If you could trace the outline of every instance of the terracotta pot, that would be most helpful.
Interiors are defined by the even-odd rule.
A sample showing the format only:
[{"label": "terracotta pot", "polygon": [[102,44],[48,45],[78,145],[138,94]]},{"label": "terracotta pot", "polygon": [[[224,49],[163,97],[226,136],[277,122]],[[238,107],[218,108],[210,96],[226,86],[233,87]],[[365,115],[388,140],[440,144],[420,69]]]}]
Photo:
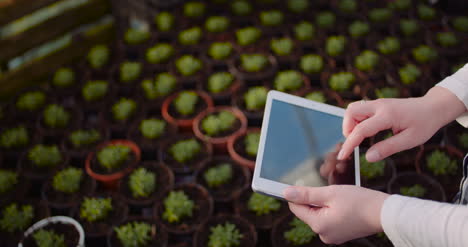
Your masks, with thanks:
[{"label": "terracotta pot", "polygon": [[[162,115],[165,120],[171,124],[176,126],[181,130],[186,132],[190,132],[192,130],[192,126],[196,116],[199,112],[195,113],[192,115],[186,118],[176,118],[178,117],[172,115],[170,111],[170,108],[172,103],[179,94],[181,92],[176,92],[178,93],[173,94],[167,98],[166,99],[163,103],[162,108]],[[209,108],[214,106],[213,102],[209,95],[202,91],[192,91],[194,92],[200,97],[206,106],[206,108]]]},{"label": "terracotta pot", "polygon": [[141,217],[130,217],[120,224],[115,226],[110,229],[107,235],[107,247],[121,247],[123,246],[118,238],[114,229],[117,227],[133,222],[142,222],[151,225],[150,239],[148,242],[147,246],[162,247],[166,247],[168,242],[168,235],[166,231],[158,224],[152,219]]},{"label": "terracotta pot", "polygon": [[[235,135],[245,132],[248,126],[247,117],[237,108],[220,106],[221,107],[217,107],[209,108],[201,113],[195,118],[193,126],[193,132],[195,133],[196,137],[203,141],[208,142],[214,146],[215,150],[226,153],[227,149],[227,143],[230,138]],[[238,128],[228,132],[226,136],[211,137],[205,134],[201,128],[201,124],[204,118],[211,114],[218,113],[222,111],[228,111],[235,115],[239,124]]]},{"label": "terracotta pot", "polygon": [[228,152],[231,158],[237,163],[243,166],[245,166],[251,170],[253,170],[255,165],[255,160],[242,155],[238,150],[242,144],[238,143],[249,133],[260,132],[260,128],[248,128],[244,133],[240,133],[236,135],[231,137],[228,141]]},{"label": "terracotta pot", "polygon": [[107,146],[112,145],[123,145],[127,146],[131,149],[134,156],[134,159],[131,164],[119,171],[114,173],[108,174],[99,174],[92,170],[91,166],[91,162],[95,159],[96,153],[92,152],[89,153],[86,159],[85,167],[87,174],[96,180],[102,183],[106,189],[111,190],[116,190],[118,187],[121,179],[132,170],[141,159],[141,152],[139,147],[133,142],[126,140],[113,140],[100,144],[95,150],[99,150]]}]

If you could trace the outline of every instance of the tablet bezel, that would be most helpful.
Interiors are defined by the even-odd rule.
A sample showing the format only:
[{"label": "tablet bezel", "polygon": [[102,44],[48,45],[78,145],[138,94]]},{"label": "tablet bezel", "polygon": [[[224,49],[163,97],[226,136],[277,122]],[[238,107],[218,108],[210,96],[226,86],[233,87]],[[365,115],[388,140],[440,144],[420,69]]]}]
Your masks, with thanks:
[{"label": "tablet bezel", "polygon": [[[317,111],[344,118],[345,109],[313,101],[300,97],[272,90],[268,93],[263,119],[259,144],[253,178],[252,183],[252,187],[253,191],[282,199],[282,191],[290,185],[263,178],[260,177],[265,144],[270,116],[272,101],[274,100]],[[356,147],[354,151],[355,177],[356,185],[360,187],[360,175],[359,152],[359,147]]]}]

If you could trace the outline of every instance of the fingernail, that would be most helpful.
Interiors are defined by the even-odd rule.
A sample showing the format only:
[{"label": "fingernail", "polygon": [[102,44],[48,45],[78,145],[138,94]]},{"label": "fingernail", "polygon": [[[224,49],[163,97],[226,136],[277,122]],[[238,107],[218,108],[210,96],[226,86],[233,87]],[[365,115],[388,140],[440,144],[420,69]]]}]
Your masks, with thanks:
[{"label": "fingernail", "polygon": [[380,153],[376,150],[371,150],[366,153],[366,158],[368,162],[375,162],[379,160],[380,160]]},{"label": "fingernail", "polygon": [[340,152],[338,154],[337,158],[338,160],[342,160],[344,155],[344,150],[340,150]]},{"label": "fingernail", "polygon": [[297,190],[293,188],[289,187],[284,190],[283,194],[286,200],[290,201],[294,201],[298,198],[298,194],[299,194]]}]

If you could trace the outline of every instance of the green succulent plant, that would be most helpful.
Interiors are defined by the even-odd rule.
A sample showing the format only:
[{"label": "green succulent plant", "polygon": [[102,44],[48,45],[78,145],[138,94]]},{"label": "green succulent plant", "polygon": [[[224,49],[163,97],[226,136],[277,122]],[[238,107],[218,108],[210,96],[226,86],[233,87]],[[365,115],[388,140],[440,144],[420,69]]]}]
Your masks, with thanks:
[{"label": "green succulent plant", "polygon": [[383,161],[376,162],[374,163],[368,162],[364,154],[360,156],[360,172],[363,177],[367,179],[372,179],[383,176],[385,171],[385,162]]},{"label": "green succulent plant", "polygon": [[148,139],[156,139],[162,136],[164,133],[167,124],[163,120],[154,118],[149,118],[151,119],[146,119],[142,120],[139,126],[139,130],[142,135],[143,136]]},{"label": "green succulent plant", "polygon": [[29,142],[29,137],[27,129],[23,126],[18,126],[20,127],[14,127],[3,130],[0,135],[0,145],[1,147],[10,149],[13,148],[18,148],[25,147]]},{"label": "green succulent plant", "polygon": [[183,10],[184,14],[186,17],[197,18],[202,17],[205,13],[205,4],[199,1],[191,1],[184,4],[184,8]]},{"label": "green succulent plant", "polygon": [[440,32],[436,34],[436,39],[438,43],[439,44],[444,47],[452,47],[456,46],[459,42],[459,41],[457,37],[454,33],[450,32]]},{"label": "green succulent plant", "polygon": [[55,104],[51,104],[45,107],[43,114],[43,120],[46,126],[52,128],[64,128],[69,124],[71,117],[70,113],[62,106]]},{"label": "green succulent plant", "polygon": [[398,70],[398,73],[403,84],[409,85],[410,84],[414,83],[422,74],[422,73],[418,67],[416,65],[409,63],[402,67]]},{"label": "green succulent plant", "polygon": [[434,60],[438,57],[438,55],[437,51],[433,48],[426,45],[420,45],[412,50],[412,55],[415,60],[420,63],[428,63]]},{"label": "green succulent plant", "polygon": [[137,103],[134,100],[125,98],[122,98],[112,106],[112,109],[113,119],[117,121],[126,121],[132,116],[133,116],[137,107]]},{"label": "green succulent plant", "polygon": [[241,66],[245,71],[250,72],[257,72],[261,71],[267,66],[269,62],[267,57],[265,55],[261,54],[241,54],[240,58],[241,62]]},{"label": "green succulent plant", "polygon": [[367,23],[366,22],[357,20],[358,21],[355,21],[349,25],[348,30],[349,34],[350,32],[351,37],[356,38],[364,37],[366,35],[370,32],[370,25]]},{"label": "green succulent plant", "polygon": [[282,71],[277,74],[274,80],[274,86],[276,90],[284,92],[289,92],[297,90],[301,88],[304,84],[303,76],[300,72],[293,70],[289,70],[285,71]]},{"label": "green succulent plant", "polygon": [[10,191],[16,187],[14,186],[18,184],[18,174],[15,172],[8,170],[0,169],[0,195]]},{"label": "green succulent plant", "polygon": [[62,154],[61,154],[57,145],[48,145],[38,144],[29,150],[28,154],[28,158],[32,163],[34,165],[38,167],[50,167],[57,166],[62,160]]},{"label": "green succulent plant", "polygon": [[244,99],[245,105],[247,110],[252,111],[257,111],[262,109],[265,107],[268,91],[265,87],[261,86],[255,86],[257,87],[252,87],[248,89],[246,93],[244,95]]},{"label": "green succulent plant", "polygon": [[155,16],[155,17],[154,21],[156,25],[158,31],[165,32],[172,30],[174,26],[175,19],[173,15],[169,12],[168,11],[164,11],[159,13]]},{"label": "green succulent plant", "polygon": [[150,224],[142,222],[138,222],[134,221],[114,228],[117,238],[123,247],[141,247],[148,246],[151,240],[152,228]]},{"label": "green succulent plant", "polygon": [[276,39],[274,37],[271,41],[270,46],[272,50],[275,54],[279,56],[283,56],[290,55],[293,51],[294,47],[294,43],[292,39],[288,38],[280,38]]},{"label": "green succulent plant", "polygon": [[468,16],[458,16],[453,19],[452,24],[455,29],[456,30],[460,32],[468,32]]},{"label": "green succulent plant", "polygon": [[95,69],[100,69],[102,68],[109,63],[110,57],[110,48],[105,45],[97,45],[92,48],[91,49],[87,55],[87,60],[90,66]]},{"label": "green succulent plant", "polygon": [[260,17],[260,22],[265,26],[278,26],[282,24],[284,20],[284,16],[282,12],[278,10],[269,10],[267,11],[261,11],[260,14],[259,19]]},{"label": "green succulent plant", "polygon": [[164,219],[170,223],[178,223],[184,218],[188,217],[192,217],[194,209],[195,209],[195,205],[194,201],[189,198],[183,191],[171,191],[167,197],[165,198],[163,203],[165,208],[163,215],[163,219]]},{"label": "green succulent plant", "polygon": [[191,91],[184,91],[180,93],[179,94],[174,101],[174,105],[177,112],[182,115],[186,116],[191,115],[195,112],[195,108],[198,101],[199,101],[199,97],[195,92]]},{"label": "green succulent plant", "polygon": [[118,168],[126,162],[129,158],[131,151],[130,147],[124,145],[118,144],[114,144],[106,146],[97,152],[97,158],[100,165],[108,171],[111,171]]},{"label": "green succulent plant", "polygon": [[70,86],[74,84],[75,82],[75,73],[71,68],[63,67],[61,68],[60,68],[54,73],[53,80],[52,82],[54,86],[61,88],[65,88]]},{"label": "green succulent plant", "polygon": [[198,72],[203,68],[203,64],[201,60],[191,55],[184,55],[176,60],[176,65],[178,72],[184,76],[190,76],[194,75]]},{"label": "green succulent plant", "polygon": [[130,28],[125,32],[124,37],[124,39],[127,44],[134,45],[140,44],[146,41],[150,38],[150,33],[148,30],[141,28]]},{"label": "green succulent plant", "polygon": [[468,133],[463,133],[458,136],[458,142],[463,148],[468,149]]},{"label": "green succulent plant", "polygon": [[142,167],[140,167],[132,172],[129,177],[129,181],[128,184],[134,198],[144,198],[148,197],[155,191],[156,185],[156,174]]},{"label": "green succulent plant", "polygon": [[209,56],[214,59],[219,60],[223,60],[229,57],[233,52],[233,48],[231,43],[229,42],[216,42],[211,44],[209,49],[208,52]]},{"label": "green succulent plant", "polygon": [[393,14],[391,9],[389,8],[373,8],[375,9],[371,9],[368,13],[368,16],[371,21],[375,23],[381,23],[386,22],[390,20]]},{"label": "green succulent plant", "polygon": [[416,20],[412,19],[402,19],[400,22],[399,26],[401,31],[404,36],[409,37],[414,35],[420,30],[420,26]]},{"label": "green succulent plant", "polygon": [[339,10],[345,13],[352,13],[356,12],[358,7],[358,2],[357,4],[356,0],[340,0],[338,4],[338,6]]},{"label": "green succulent plant", "polygon": [[32,235],[36,245],[39,247],[66,247],[65,238],[66,237],[62,234],[58,234],[54,231],[53,230],[49,230],[39,229],[39,230],[33,233],[33,235]]},{"label": "green succulent plant", "polygon": [[232,113],[226,110],[222,111],[217,114],[211,114],[204,118],[201,123],[201,126],[204,132],[209,136],[215,136],[232,129],[236,120],[236,116]]},{"label": "green succulent plant", "polygon": [[202,31],[200,27],[191,27],[193,28],[186,29],[181,31],[178,36],[178,40],[180,44],[185,45],[195,45],[200,43],[202,36]]},{"label": "green succulent plant", "polygon": [[235,15],[240,16],[244,16],[249,15],[252,11],[252,6],[250,2],[245,0],[236,0],[231,2],[231,9],[234,14]]},{"label": "green succulent plant", "polygon": [[144,80],[141,84],[141,86],[144,91],[146,98],[152,100],[169,95],[171,93],[175,90],[177,84],[176,77],[170,74],[165,72],[166,73],[161,73],[156,76],[154,81],[149,79]]},{"label": "green succulent plant", "polygon": [[354,83],[355,81],[355,77],[353,73],[349,72],[340,72],[332,75],[329,80],[329,84],[332,90],[339,92],[343,92],[349,90]]},{"label": "green succulent plant", "polygon": [[318,13],[315,18],[315,21],[318,27],[324,29],[330,29],[334,27],[336,20],[336,16],[331,12],[327,11],[323,11],[323,12]]},{"label": "green succulent plant", "polygon": [[250,133],[246,134],[244,141],[245,146],[246,150],[245,150],[248,155],[255,157],[257,154],[259,144],[260,140],[260,133],[258,133],[252,132],[254,133]]},{"label": "green succulent plant", "polygon": [[84,219],[89,222],[94,222],[106,219],[113,210],[113,205],[112,198],[109,197],[105,198],[93,198],[85,197],[80,207],[80,217]]},{"label": "green succulent plant", "polygon": [[417,12],[420,19],[425,20],[427,21],[432,20],[435,18],[437,13],[435,9],[424,4],[419,4],[417,7]]},{"label": "green succulent plant", "polygon": [[320,55],[312,54],[308,54],[301,57],[300,64],[301,69],[306,73],[311,74],[315,74],[320,73],[323,69],[324,63],[323,59]]},{"label": "green succulent plant", "polygon": [[288,224],[293,228],[283,233],[284,238],[290,243],[291,243],[296,246],[303,245],[310,243],[312,240],[318,236],[309,226],[299,219],[295,217],[294,217],[292,221]]},{"label": "green succulent plant", "polygon": [[120,73],[119,75],[120,81],[125,83],[130,82],[137,79],[140,75],[142,71],[142,64],[138,62],[133,62],[127,61],[121,64],[120,65]]},{"label": "green succulent plant", "polygon": [[305,11],[309,6],[309,1],[307,0],[288,0],[287,5],[289,10],[294,13],[301,13]]},{"label": "green succulent plant", "polygon": [[326,46],[325,48],[328,55],[335,57],[341,55],[345,51],[345,47],[347,42],[346,37],[342,36],[330,36],[332,37],[328,37],[326,42]]},{"label": "green succulent plant", "polygon": [[261,30],[255,27],[246,27],[244,28],[238,29],[236,32],[236,36],[237,42],[239,45],[244,46],[250,45],[256,43],[260,38],[262,34]]},{"label": "green succulent plant", "polygon": [[240,246],[241,242],[240,242],[243,237],[236,225],[227,222],[224,224],[219,224],[215,226],[210,228],[210,233],[208,243],[208,247],[233,247]]},{"label": "green succulent plant", "polygon": [[253,212],[258,216],[266,215],[275,212],[279,210],[281,206],[281,203],[276,199],[271,197],[256,193],[252,193],[247,203],[247,206],[249,210]]},{"label": "green succulent plant", "polygon": [[231,164],[227,163],[222,163],[208,169],[204,172],[203,177],[208,186],[212,188],[215,188],[220,186],[226,184],[231,181],[233,174],[233,172]]},{"label": "green succulent plant", "polygon": [[301,21],[301,22],[294,26],[294,32],[296,39],[300,40],[301,41],[307,41],[312,40],[315,36],[315,28],[313,24],[309,22],[305,21]]},{"label": "green succulent plant", "polygon": [[306,95],[305,97],[306,99],[322,103],[324,103],[326,102],[326,98],[323,92],[317,91],[313,92],[311,92]]},{"label": "green succulent plant", "polygon": [[406,10],[407,10],[411,7],[412,3],[412,0],[395,0],[391,2],[389,2],[388,6],[392,9],[401,11]]},{"label": "green succulent plant", "polygon": [[219,72],[212,74],[208,79],[208,90],[212,93],[220,93],[224,91],[230,87],[234,81],[234,76],[228,72]]},{"label": "green succulent plant", "polygon": [[375,52],[370,50],[366,50],[356,57],[354,62],[357,69],[361,71],[365,71],[366,72],[374,70],[377,65],[378,65],[380,58],[379,60],[379,55]]},{"label": "green succulent plant", "polygon": [[170,147],[170,152],[172,156],[176,161],[180,163],[184,163],[189,161],[195,158],[202,150],[202,144],[201,144],[196,140],[192,138],[190,139],[182,140],[177,142]]},{"label": "green succulent plant", "polygon": [[55,174],[53,178],[52,185],[54,189],[55,190],[64,193],[69,194],[76,193],[79,191],[81,182],[83,181],[83,171],[80,169],[72,167],[70,167],[62,170]]},{"label": "green succulent plant", "polygon": [[92,129],[87,130],[83,129],[79,129],[81,130],[76,130],[71,133],[68,138],[74,148],[79,148],[89,146],[96,143],[100,140],[102,139],[102,137],[98,130]]},{"label": "green succulent plant", "polygon": [[5,232],[12,233],[14,232],[26,230],[26,228],[30,226],[35,215],[33,206],[28,204],[20,205],[13,203],[3,208],[2,212],[2,216],[0,219],[0,229]]},{"label": "green succulent plant", "polygon": [[229,26],[230,22],[230,21],[227,17],[223,16],[212,16],[207,19],[205,23],[205,29],[211,32],[215,33],[222,32],[226,31]]},{"label": "green succulent plant", "polygon": [[174,49],[173,46],[167,43],[159,43],[147,49],[146,54],[146,61],[152,64],[156,64],[167,63],[174,53]]},{"label": "green succulent plant", "polygon": [[390,36],[388,37],[387,37],[377,43],[377,48],[379,52],[385,55],[393,54],[397,53],[400,49],[400,41],[395,37]]},{"label": "green succulent plant", "polygon": [[398,98],[400,95],[399,91],[397,88],[389,87],[385,87],[383,88],[375,89],[375,94],[377,97],[378,98]]},{"label": "green succulent plant", "polygon": [[31,92],[22,93],[24,94],[20,95],[16,102],[16,108],[21,111],[35,111],[42,107],[45,104],[46,100],[46,94],[40,91],[29,91]]},{"label": "green succulent plant", "polygon": [[82,95],[85,100],[89,102],[96,101],[102,99],[107,93],[109,89],[109,84],[107,81],[97,80],[95,81],[88,81],[84,86],[82,89]]},{"label": "green succulent plant", "polygon": [[425,196],[427,192],[427,189],[423,187],[423,186],[419,184],[415,184],[415,185],[407,187],[404,187],[400,188],[400,192],[401,194],[406,196],[413,197],[421,198]]},{"label": "green succulent plant", "polygon": [[452,175],[456,173],[457,171],[457,162],[456,160],[452,160],[445,152],[439,150],[435,150],[426,157],[427,165],[428,169],[435,175]]}]

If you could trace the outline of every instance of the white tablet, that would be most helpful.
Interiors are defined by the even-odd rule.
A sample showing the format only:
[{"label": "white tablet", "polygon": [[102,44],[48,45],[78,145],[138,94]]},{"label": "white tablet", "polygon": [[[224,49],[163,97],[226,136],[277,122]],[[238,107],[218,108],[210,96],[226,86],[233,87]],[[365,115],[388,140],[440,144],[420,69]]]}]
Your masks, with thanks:
[{"label": "white tablet", "polygon": [[282,199],[282,190],[291,185],[295,185],[316,187],[334,184],[351,184],[360,186],[359,159],[359,151],[358,146],[351,157],[345,161],[337,161],[336,156],[345,139],[342,133],[342,123],[345,110],[341,108],[308,100],[303,98],[275,91],[270,91],[267,99],[252,185],[254,191]]}]

